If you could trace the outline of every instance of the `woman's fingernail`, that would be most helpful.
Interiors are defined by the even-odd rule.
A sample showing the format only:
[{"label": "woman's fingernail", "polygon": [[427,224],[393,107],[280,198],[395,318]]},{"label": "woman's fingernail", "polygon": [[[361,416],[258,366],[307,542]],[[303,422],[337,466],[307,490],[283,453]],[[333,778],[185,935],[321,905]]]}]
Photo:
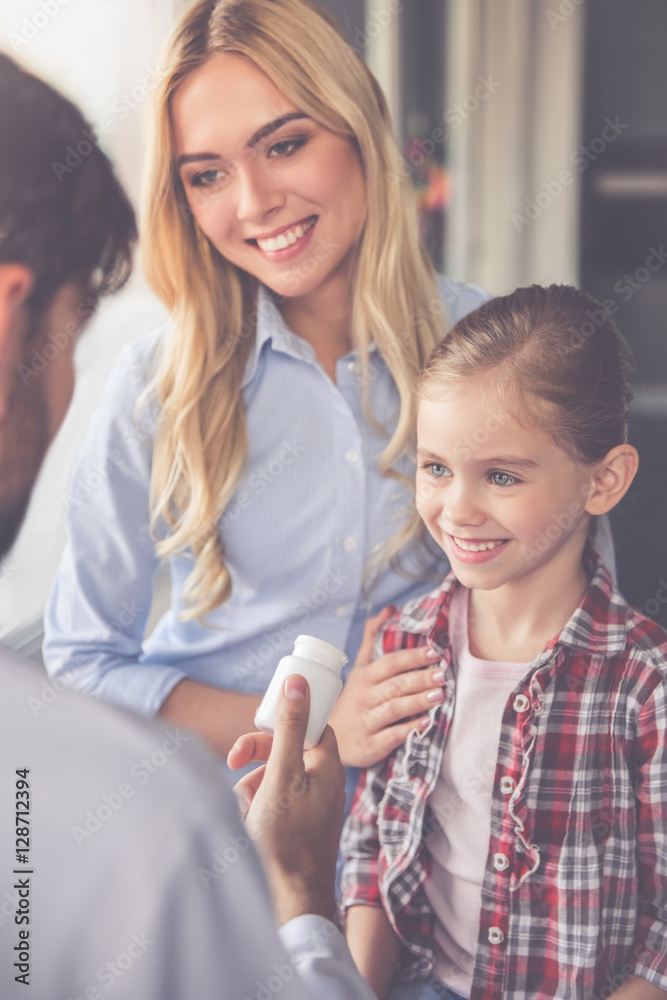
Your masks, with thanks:
[{"label": "woman's fingernail", "polygon": [[445,679],[445,674],[443,670],[438,670],[433,672],[432,679],[433,683],[439,684],[444,683]]},{"label": "woman's fingernail", "polygon": [[286,680],[284,686],[284,695],[289,700],[301,700],[306,696],[307,688],[307,681],[301,675],[295,674],[289,676]]},{"label": "woman's fingernail", "polygon": [[430,660],[436,660],[441,658],[441,654],[437,651],[432,649],[429,649],[427,655]]},{"label": "woman's fingernail", "polygon": [[427,717],[419,721],[419,728],[423,730],[427,728],[428,727],[430,723],[430,719]]},{"label": "woman's fingernail", "polygon": [[442,702],[444,699],[444,693],[442,689],[438,689],[433,691],[432,691],[427,695],[427,699],[432,702]]}]

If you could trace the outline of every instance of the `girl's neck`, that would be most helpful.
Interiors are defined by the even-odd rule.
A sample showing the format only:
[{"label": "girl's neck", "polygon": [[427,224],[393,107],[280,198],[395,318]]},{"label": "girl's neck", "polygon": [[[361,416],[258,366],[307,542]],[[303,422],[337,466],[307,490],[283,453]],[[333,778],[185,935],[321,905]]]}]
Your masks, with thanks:
[{"label": "girl's neck", "polygon": [[546,646],[562,629],[581,602],[589,583],[580,552],[576,561],[571,558],[554,558],[535,572],[515,581],[510,581],[494,590],[471,590],[468,618],[469,645],[471,653],[482,659],[504,662],[532,662]]},{"label": "girl's neck", "polygon": [[352,349],[351,310],[352,296],[347,275],[341,274],[334,277],[311,294],[293,298],[284,298],[279,307],[283,318],[291,331],[301,337],[312,345],[323,368],[332,381],[336,382],[336,362]]}]

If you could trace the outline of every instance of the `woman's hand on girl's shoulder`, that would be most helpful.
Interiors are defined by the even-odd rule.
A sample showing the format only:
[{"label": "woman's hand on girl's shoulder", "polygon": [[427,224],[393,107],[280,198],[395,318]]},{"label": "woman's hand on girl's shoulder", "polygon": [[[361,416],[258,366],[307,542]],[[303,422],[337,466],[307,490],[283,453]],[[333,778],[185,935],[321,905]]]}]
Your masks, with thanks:
[{"label": "woman's hand on girl's shoulder", "polygon": [[342,763],[348,766],[368,767],[382,760],[403,743],[412,730],[428,725],[428,710],[444,700],[444,673],[434,665],[433,658],[427,647],[402,650],[386,654],[373,661],[374,642],[377,631],[396,610],[388,606],[378,615],[367,621],[361,646],[357,658],[333,710],[330,723],[336,734]]}]

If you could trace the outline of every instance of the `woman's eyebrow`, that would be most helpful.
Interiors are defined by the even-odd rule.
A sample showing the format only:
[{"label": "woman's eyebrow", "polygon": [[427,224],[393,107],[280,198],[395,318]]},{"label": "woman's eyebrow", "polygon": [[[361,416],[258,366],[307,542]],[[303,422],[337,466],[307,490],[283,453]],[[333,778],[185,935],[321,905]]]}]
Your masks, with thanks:
[{"label": "woman's eyebrow", "polygon": [[[308,118],[309,116],[302,112],[294,112],[283,115],[277,118],[263,126],[252,135],[246,144],[247,148],[252,148],[258,143],[279,129],[285,124],[291,121]],[[175,165],[178,170],[187,163],[211,160],[218,160],[222,158],[217,154],[206,152],[200,153],[184,154],[177,158]]]},{"label": "woman's eyebrow", "polygon": [[303,112],[292,112],[275,119],[262,127],[253,134],[246,144],[248,148],[253,148],[255,145],[290,121],[307,118],[310,117]]}]

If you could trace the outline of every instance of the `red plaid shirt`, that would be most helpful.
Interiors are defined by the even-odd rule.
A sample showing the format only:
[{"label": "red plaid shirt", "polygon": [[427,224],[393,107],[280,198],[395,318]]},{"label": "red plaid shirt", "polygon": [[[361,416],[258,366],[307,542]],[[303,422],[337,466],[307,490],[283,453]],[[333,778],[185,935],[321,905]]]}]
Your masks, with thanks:
[{"label": "red plaid shirt", "polygon": [[[556,639],[538,656],[505,705],[494,780],[489,849],[482,890],[481,918],[471,1000],[500,1000],[511,995],[546,1000],[603,1000],[633,973],[667,991],[667,633],[626,604],[601,563],[593,563],[594,576],[581,604]],[[377,654],[426,645],[440,652],[446,673],[445,702],[430,711],[431,725],[423,734],[414,729],[405,743],[387,759],[363,773],[343,834],[343,905],[382,906],[405,947],[397,978],[404,982],[427,977],[433,968],[433,916],[423,886],[429,873],[425,836],[437,820],[428,801],[437,780],[454,710],[455,682],[447,633],[450,602],[457,583],[451,574],[438,590],[405,606],[378,634]]]}]

